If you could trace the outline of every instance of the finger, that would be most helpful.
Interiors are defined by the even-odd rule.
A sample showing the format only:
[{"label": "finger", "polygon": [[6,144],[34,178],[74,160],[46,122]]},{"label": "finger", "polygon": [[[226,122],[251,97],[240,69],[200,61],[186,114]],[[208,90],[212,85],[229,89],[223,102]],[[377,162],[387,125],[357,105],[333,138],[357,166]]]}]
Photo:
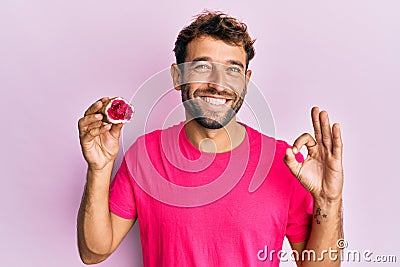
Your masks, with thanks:
[{"label": "finger", "polygon": [[84,114],[85,116],[88,115],[93,114],[99,111],[104,103],[110,99],[107,97],[103,97],[94,103],[86,110]]},{"label": "finger", "polygon": [[308,133],[305,133],[303,134],[295,140],[294,144],[292,149],[294,154],[296,154],[301,150],[304,145],[307,147],[308,153],[308,154],[312,154],[315,152],[314,148],[315,148],[317,143],[316,142],[312,136]]},{"label": "finger", "polygon": [[102,114],[93,114],[82,117],[78,122],[78,128],[82,131],[86,131],[83,129],[89,125],[95,122],[100,121],[102,120],[103,116]]},{"label": "finger", "polygon": [[333,156],[338,159],[340,159],[342,158],[343,142],[342,144],[341,132],[340,127],[338,123],[335,123],[332,128],[333,142]]},{"label": "finger", "polygon": [[284,160],[286,164],[294,176],[295,175],[297,178],[299,175],[302,163],[300,163],[298,162],[292,149],[291,148],[287,148]]},{"label": "finger", "polygon": [[103,122],[101,121],[98,121],[94,122],[88,125],[86,131],[87,132],[88,132],[95,128],[99,128],[99,127],[103,126]]},{"label": "finger", "polygon": [[113,124],[110,130],[110,134],[116,139],[119,139],[122,127],[123,127],[123,124],[121,123],[117,124]]},{"label": "finger", "polygon": [[104,115],[98,114],[91,114],[80,119],[78,122],[79,136],[82,136],[86,134],[92,127],[89,128],[89,124],[90,125],[97,122],[100,123],[100,127],[102,122],[101,120],[103,116]]},{"label": "finger", "polygon": [[101,134],[105,133],[105,132],[109,131],[112,125],[111,124],[107,124],[105,125],[100,127],[94,128],[89,131],[84,135],[83,134],[82,141],[83,143],[88,142],[90,142],[95,138]]},{"label": "finger", "polygon": [[319,115],[321,123],[322,132],[322,136],[323,144],[327,149],[331,154],[332,152],[332,137],[331,128],[329,120],[328,114],[326,111],[322,111]]},{"label": "finger", "polygon": [[315,137],[317,143],[322,143],[322,135],[320,122],[319,118],[319,114],[320,112],[318,107],[313,107],[311,111],[311,114],[314,131]]}]

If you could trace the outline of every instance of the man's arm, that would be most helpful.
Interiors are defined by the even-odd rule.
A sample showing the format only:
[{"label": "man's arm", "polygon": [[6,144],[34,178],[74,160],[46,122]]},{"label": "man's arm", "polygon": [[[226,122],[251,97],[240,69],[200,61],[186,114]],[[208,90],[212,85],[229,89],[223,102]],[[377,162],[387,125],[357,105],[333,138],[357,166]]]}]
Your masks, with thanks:
[{"label": "man's arm", "polygon": [[104,171],[93,171],[88,168],[87,180],[78,215],[77,229],[78,237],[78,246],[81,259],[86,264],[91,264],[98,263],[105,260],[108,256],[112,254],[134,224],[135,220],[128,220],[120,217],[109,211],[108,197],[109,195],[109,184],[112,166],[108,166]]},{"label": "man's arm", "polygon": [[[295,243],[296,242],[290,242],[292,249],[296,251],[299,256],[297,263],[297,266],[340,266],[340,252],[341,248],[337,244],[339,240],[343,238],[342,211],[341,201],[337,203],[315,203],[314,207],[313,220],[310,236],[308,241]],[[314,255],[311,251],[315,251]]]},{"label": "man's arm", "polygon": [[[314,200],[313,217],[310,236],[307,242],[295,243],[291,243],[292,248],[300,255],[297,265],[304,267],[335,267],[340,266],[341,262],[339,257],[341,248],[338,247],[338,240],[343,239],[342,210],[342,196],[343,178],[342,155],[342,142],[339,124],[334,124],[331,130],[328,115],[325,111],[321,112],[316,107],[312,109],[312,118],[315,135],[315,139],[309,134],[304,134],[297,139],[294,144],[292,149],[289,148],[286,152],[285,162],[304,187],[312,194]],[[307,158],[301,163],[297,162],[295,155],[304,145],[307,147],[308,153]]]},{"label": "man's arm", "polygon": [[114,162],[119,150],[119,139],[122,127],[122,124],[108,124],[104,125],[102,121],[102,115],[97,113],[108,100],[107,96],[92,104],[86,111],[83,117],[79,120],[78,125],[80,142],[83,154],[88,166],[85,188],[80,207],[77,220],[78,247],[81,258],[84,263],[89,264],[97,263],[106,259],[117,247],[134,223],[134,220],[128,220],[121,218],[109,211],[109,191],[111,175]]}]

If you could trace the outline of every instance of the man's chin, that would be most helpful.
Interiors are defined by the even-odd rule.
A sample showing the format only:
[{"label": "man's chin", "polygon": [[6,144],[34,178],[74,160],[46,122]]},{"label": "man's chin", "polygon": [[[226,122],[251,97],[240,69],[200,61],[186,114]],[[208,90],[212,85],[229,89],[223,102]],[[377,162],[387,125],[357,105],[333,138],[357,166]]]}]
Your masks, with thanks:
[{"label": "man's chin", "polygon": [[220,121],[214,120],[210,118],[202,117],[196,117],[195,119],[197,123],[198,123],[203,127],[209,129],[219,129],[225,127],[230,121],[231,120],[226,120]]}]

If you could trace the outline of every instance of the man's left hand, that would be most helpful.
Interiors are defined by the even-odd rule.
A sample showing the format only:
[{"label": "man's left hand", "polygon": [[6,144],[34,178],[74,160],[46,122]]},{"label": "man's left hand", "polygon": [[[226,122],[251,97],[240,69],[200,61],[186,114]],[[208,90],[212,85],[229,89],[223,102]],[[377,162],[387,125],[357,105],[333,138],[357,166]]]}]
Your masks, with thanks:
[{"label": "man's left hand", "polygon": [[[327,111],[320,112],[318,107],[313,107],[311,113],[315,136],[315,140],[309,133],[305,133],[296,139],[292,148],[287,149],[285,158],[285,162],[293,174],[298,178],[301,183],[313,196],[315,200],[334,201],[341,201],[342,196],[343,178],[342,155],[342,142],[339,124],[335,123],[331,128]],[[295,156],[305,144],[307,148],[308,154],[304,161],[300,163],[296,160]]]}]

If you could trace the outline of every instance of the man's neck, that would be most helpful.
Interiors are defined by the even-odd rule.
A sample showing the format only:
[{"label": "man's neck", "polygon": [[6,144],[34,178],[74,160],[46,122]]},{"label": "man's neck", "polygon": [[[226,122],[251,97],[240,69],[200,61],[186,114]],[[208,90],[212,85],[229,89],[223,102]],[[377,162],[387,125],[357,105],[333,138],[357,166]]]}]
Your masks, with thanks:
[{"label": "man's neck", "polygon": [[235,116],[226,126],[219,129],[209,129],[202,126],[195,120],[187,120],[185,124],[185,128],[186,134],[190,142],[200,150],[204,152],[211,153],[221,153],[225,152],[230,151],[240,145],[243,141],[246,135],[246,131],[245,127],[237,122]]}]

